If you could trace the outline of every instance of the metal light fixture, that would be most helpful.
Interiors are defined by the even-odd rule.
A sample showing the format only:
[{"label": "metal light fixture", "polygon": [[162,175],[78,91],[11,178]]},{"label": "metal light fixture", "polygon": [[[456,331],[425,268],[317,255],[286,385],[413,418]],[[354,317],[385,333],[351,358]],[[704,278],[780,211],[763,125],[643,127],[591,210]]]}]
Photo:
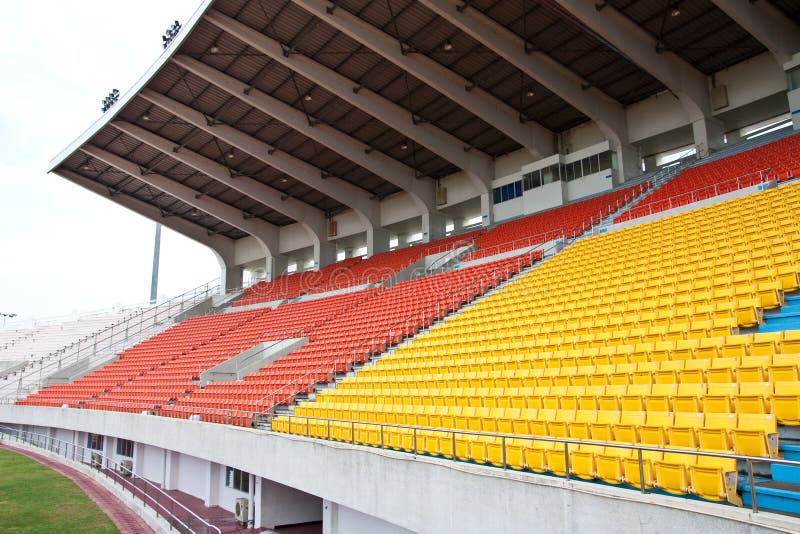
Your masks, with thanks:
[{"label": "metal light fixture", "polygon": [[115,87],[103,100],[101,109],[104,114],[108,110],[119,100],[120,92]]},{"label": "metal light fixture", "polygon": [[219,51],[219,46],[215,43],[209,48],[209,52],[212,54],[217,54]]},{"label": "metal light fixture", "polygon": [[535,96],[535,93],[533,89],[528,89],[526,93],[526,97],[531,97]]},{"label": "metal light fixture", "polygon": [[181,28],[179,21],[175,20],[173,24],[167,29],[162,37],[162,46],[165,50],[177,36]]},{"label": "metal light fixture", "polygon": [[448,41],[443,45],[443,49],[446,51],[451,51],[453,48],[453,44],[449,41]]},{"label": "metal light fixture", "polygon": [[230,149],[225,155],[226,158],[229,159],[233,159],[235,156],[233,149]]},{"label": "metal light fixture", "polygon": [[403,142],[400,146],[401,150],[407,150],[408,148],[408,144],[405,142]]},{"label": "metal light fixture", "polygon": [[680,15],[681,11],[679,7],[678,2],[675,2],[672,6],[670,13],[671,18],[672,17],[676,17]]},{"label": "metal light fixture", "polygon": [[142,120],[146,122],[150,121],[151,119],[150,115],[147,113],[146,113],[142,116]]},{"label": "metal light fixture", "polygon": [[312,96],[310,93],[308,93],[303,96],[304,101],[308,101],[307,102],[312,100]]},{"label": "metal light fixture", "polygon": [[281,178],[281,183],[287,183],[288,181],[288,179],[284,177],[285,178]]}]

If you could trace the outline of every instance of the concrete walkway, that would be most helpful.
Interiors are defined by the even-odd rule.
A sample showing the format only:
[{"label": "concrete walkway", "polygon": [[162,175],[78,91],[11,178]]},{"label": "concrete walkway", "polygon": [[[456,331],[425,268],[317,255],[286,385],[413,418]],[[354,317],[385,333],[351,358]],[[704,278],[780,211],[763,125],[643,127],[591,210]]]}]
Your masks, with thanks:
[{"label": "concrete walkway", "polygon": [[107,514],[122,534],[150,534],[154,532],[141,517],[129,508],[112,493],[95,480],[68,466],[39,454],[25,449],[21,449],[3,444],[0,447],[26,456],[72,480],[88,497],[92,499],[103,512]]}]

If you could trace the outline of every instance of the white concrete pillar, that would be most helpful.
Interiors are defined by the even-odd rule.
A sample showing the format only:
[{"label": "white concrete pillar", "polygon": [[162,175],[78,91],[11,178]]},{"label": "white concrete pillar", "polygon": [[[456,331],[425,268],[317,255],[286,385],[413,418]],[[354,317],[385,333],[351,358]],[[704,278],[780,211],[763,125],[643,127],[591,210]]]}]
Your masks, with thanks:
[{"label": "white concrete pillar", "polygon": [[[106,459],[112,459],[114,455],[115,438],[108,436],[103,436],[103,446],[101,451]],[[110,469],[114,467],[106,462],[103,466]]]},{"label": "white concrete pillar", "polygon": [[323,500],[322,512],[323,520],[323,534],[338,534],[338,530],[337,526],[338,520],[338,504],[328,500]]},{"label": "white concrete pillar", "polygon": [[145,446],[138,442],[134,442],[133,461],[133,472],[141,475],[144,461],[144,450]]},{"label": "white concrete pillar", "polygon": [[204,503],[206,507],[216,506],[219,505],[219,488],[220,484],[222,467],[220,464],[213,462],[208,462],[208,472],[206,489]]},{"label": "white concrete pillar", "polygon": [[321,242],[318,244],[314,243],[314,267],[311,269],[321,269],[335,262],[336,260],[336,248],[335,244],[326,242]]},{"label": "white concrete pillar", "polygon": [[704,157],[723,147],[725,131],[724,124],[720,120],[709,117],[703,117],[692,122],[692,128],[694,141],[698,157]]},{"label": "white concrete pillar", "polygon": [[487,227],[493,224],[494,219],[493,210],[493,192],[490,190],[489,192],[480,196],[481,208],[482,226]]},{"label": "white concrete pillar", "polygon": [[[367,244],[367,254],[370,256],[384,252],[388,252],[389,248],[390,232],[383,229],[366,230]],[[348,249],[351,255],[352,253],[352,249]],[[348,254],[347,257],[351,257]]]},{"label": "white concrete pillar", "polygon": [[164,481],[163,485],[165,490],[170,490],[177,489],[178,481],[178,474],[180,459],[180,454],[174,451],[169,450],[165,450],[164,469]]},{"label": "white concrete pillar", "polygon": [[443,214],[436,212],[424,212],[422,215],[422,225],[421,223],[422,238],[423,242],[430,242],[442,239],[445,235],[446,218]]},{"label": "white concrete pillar", "polygon": [[632,145],[623,144],[612,148],[616,154],[617,171],[614,177],[614,186],[619,185],[630,179],[642,175],[641,164],[641,160],[638,149]]},{"label": "white concrete pillar", "polygon": [[226,266],[221,272],[220,286],[227,292],[242,287],[243,279],[243,268],[239,266]]},{"label": "white concrete pillar", "polygon": [[283,274],[285,274],[288,266],[288,259],[284,256],[273,256],[266,258],[266,264],[265,281],[271,281]]}]

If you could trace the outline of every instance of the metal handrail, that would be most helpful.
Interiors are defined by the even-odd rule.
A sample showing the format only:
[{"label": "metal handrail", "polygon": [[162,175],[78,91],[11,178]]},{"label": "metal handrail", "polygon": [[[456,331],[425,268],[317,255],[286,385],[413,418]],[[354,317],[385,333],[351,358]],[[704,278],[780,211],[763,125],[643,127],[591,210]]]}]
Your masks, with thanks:
[{"label": "metal handrail", "polygon": [[[434,310],[434,305],[418,310],[394,324],[384,331],[374,336],[369,340],[355,345],[346,351],[341,353],[313,370],[261,398],[258,402],[268,399],[272,399],[271,403],[266,409],[259,412],[253,412],[253,415],[263,416],[268,414],[272,414],[277,406],[285,404],[290,399],[294,399],[300,392],[295,391],[284,399],[278,402],[274,400],[282,391],[295,386],[313,376],[314,382],[318,382],[318,376],[322,369],[328,368],[333,364],[335,372],[337,362],[341,359],[365,346],[373,346],[376,340],[388,334],[391,340],[397,328],[401,327],[399,332],[403,333],[402,326],[406,325],[405,337],[409,337],[409,320],[414,319],[418,316],[423,317],[422,323],[424,324],[424,314]],[[482,294],[481,289],[488,278],[480,278],[474,282],[477,292],[469,296],[475,296]],[[455,302],[456,296],[468,296],[469,292],[467,285],[461,288],[462,293],[452,293],[452,307],[455,311]],[[446,299],[436,301],[436,313],[435,317],[439,317],[441,313],[441,305]],[[507,281],[510,277],[510,266],[506,265],[506,271]],[[498,280],[496,269],[492,274],[492,281]],[[327,371],[324,375],[331,375]]]},{"label": "metal handrail", "polygon": [[[458,461],[455,443],[457,434],[501,440],[503,469],[508,468],[506,445],[506,439],[537,441],[564,444],[565,479],[570,480],[569,445],[586,445],[608,447],[637,451],[639,471],[640,489],[643,494],[648,493],[643,472],[643,452],[675,453],[705,457],[723,458],[746,462],[748,467],[748,474],[754,514],[758,512],[757,500],[755,492],[753,468],[753,463],[764,463],[790,466],[800,468],[800,461],[788,460],[776,458],[724,453],[692,449],[675,449],[664,447],[592,440],[533,435],[497,433],[479,431],[373,422],[289,414],[280,414],[272,417],[284,417],[288,419],[287,433],[291,433],[291,420],[296,419],[304,420],[306,431],[306,438],[331,440],[331,423],[343,423],[350,426],[350,444],[368,444],[355,440],[356,427],[380,427],[380,448],[386,448],[387,444],[384,439],[385,428],[393,428],[411,430],[413,447],[409,452],[419,454],[418,439],[418,432],[425,432],[452,435],[451,460]],[[309,434],[308,420],[325,421],[327,426],[326,438],[317,438]],[[401,443],[401,449],[405,449]]]},{"label": "metal handrail", "polygon": [[[151,507],[156,513],[157,518],[160,510],[163,517],[169,516],[170,528],[177,527],[176,522],[188,532],[197,533],[191,526],[190,516],[205,527],[204,532],[214,532],[221,534],[220,528],[208,522],[164,491],[156,485],[132,471],[125,470],[125,475],[120,464],[107,456],[100,451],[55,438],[47,435],[25,431],[5,426],[0,426],[0,436],[6,435],[10,438],[59,455],[63,449],[65,458],[85,465],[86,452],[90,452],[88,465],[112,480],[119,482],[124,492],[126,483],[131,486],[130,490],[133,498],[136,499],[136,490],[141,491],[143,505]],[[170,504],[170,509],[154,498],[154,494],[167,499]],[[185,511],[184,518],[188,523],[175,514],[175,505]],[[136,487],[136,480],[142,481],[144,487],[143,491]],[[149,504],[147,500],[148,488],[151,493]],[[121,477],[130,477],[130,482]],[[100,462],[95,461],[96,457],[100,457]],[[68,454],[72,446],[72,455]],[[57,443],[56,451],[52,450]],[[36,437],[36,442],[31,438]]]},{"label": "metal handrail", "polygon": [[[173,312],[177,309],[179,313],[188,309],[217,292],[219,288],[219,279],[216,279],[163,302],[142,310],[123,321],[115,323],[97,333],[91,338],[79,340],[75,351],[68,353],[64,350],[55,351],[44,356],[37,362],[31,362],[34,368],[26,377],[38,372],[39,379],[26,387],[26,392],[41,388],[44,375],[97,355],[99,351],[109,352],[123,346],[134,336],[140,335],[147,329],[155,327],[174,316]],[[23,393],[22,382],[24,371],[20,371],[19,379],[0,385],[0,391],[16,387],[18,397]],[[50,361],[49,365],[44,362],[58,356],[58,360]],[[123,333],[123,337],[114,341],[114,337]]]},{"label": "metal handrail", "polygon": [[[704,198],[712,198],[719,195],[721,187],[735,183],[736,187],[727,192],[731,192],[739,190],[745,187],[742,184],[742,180],[747,177],[757,176],[761,179],[756,185],[762,185],[772,180],[768,173],[769,169],[762,169],[741,175],[731,179],[701,187],[669,197],[637,204],[630,209],[636,209],[650,207],[649,212],[644,212],[627,220],[634,220],[641,217],[664,211],[670,209],[687,205],[705,199],[699,198],[702,193],[714,191],[714,194]],[[666,203],[664,208],[656,211],[652,210],[654,205],[658,205]],[[681,199],[688,199],[688,202],[680,202]],[[753,184],[746,186],[750,188]],[[655,193],[655,188],[651,193]]]}]

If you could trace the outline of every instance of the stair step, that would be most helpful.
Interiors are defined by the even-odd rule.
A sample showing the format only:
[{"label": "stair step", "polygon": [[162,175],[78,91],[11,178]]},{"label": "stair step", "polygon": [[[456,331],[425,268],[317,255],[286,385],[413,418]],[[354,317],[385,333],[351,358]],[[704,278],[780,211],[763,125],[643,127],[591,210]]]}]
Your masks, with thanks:
[{"label": "stair step", "polygon": [[[772,478],[776,481],[794,484],[800,484],[800,467],[788,466],[786,465],[774,464],[771,466],[772,472]],[[781,445],[780,452],[785,460],[800,461],[800,446],[788,445]]]},{"label": "stair step", "polygon": [[[755,484],[756,498],[759,509],[766,509],[797,514],[800,509],[800,484],[796,484],[772,480],[756,481]],[[742,495],[743,506],[752,506],[751,490],[749,483],[739,484]]]}]

